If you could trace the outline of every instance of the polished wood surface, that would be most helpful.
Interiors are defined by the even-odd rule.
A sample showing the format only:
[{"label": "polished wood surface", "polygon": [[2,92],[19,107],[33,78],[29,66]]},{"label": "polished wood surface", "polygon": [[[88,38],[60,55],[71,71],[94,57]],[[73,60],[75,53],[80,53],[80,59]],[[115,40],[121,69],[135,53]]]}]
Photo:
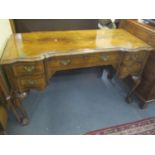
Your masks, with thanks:
[{"label": "polished wood surface", "polygon": [[122,29],[117,29],[119,30],[90,30],[70,31],[66,31],[44,32],[38,32],[18,34],[13,34],[10,38],[5,49],[1,60],[1,64],[4,64],[12,62],[21,61],[27,61],[40,60],[45,58],[45,57],[65,55],[70,55],[79,54],[108,51],[128,51],[132,52],[141,50],[150,50],[150,46],[148,45],[144,42],[126,31]]},{"label": "polished wood surface", "polygon": [[[155,101],[155,50],[153,53],[152,51],[149,57],[145,67],[144,70],[141,83],[137,89],[137,96],[139,97],[143,104],[142,103],[142,107],[146,107],[149,102],[154,101]],[[144,41],[150,45],[155,48],[155,27],[148,25],[149,24],[140,23],[136,20],[122,20],[120,26],[120,28],[124,28],[126,30]]]},{"label": "polished wood surface", "polygon": [[14,95],[16,105],[21,109],[21,113],[26,117],[27,115],[25,110],[20,106],[20,98],[24,97],[26,92],[32,89],[43,90],[48,84],[49,79],[53,76],[55,72],[65,70],[83,68],[87,67],[100,66],[111,65],[116,71],[117,76],[122,79],[130,76],[134,78],[135,84],[127,96],[127,100],[129,101],[138,85],[140,84],[140,78],[144,67],[149,55],[153,48],[143,41],[126,31],[122,29],[114,29],[112,30],[91,30],[69,31],[45,32],[40,32],[17,34],[12,35],[9,40],[3,53],[1,60],[1,64],[3,69],[6,74],[11,86],[11,90]]}]

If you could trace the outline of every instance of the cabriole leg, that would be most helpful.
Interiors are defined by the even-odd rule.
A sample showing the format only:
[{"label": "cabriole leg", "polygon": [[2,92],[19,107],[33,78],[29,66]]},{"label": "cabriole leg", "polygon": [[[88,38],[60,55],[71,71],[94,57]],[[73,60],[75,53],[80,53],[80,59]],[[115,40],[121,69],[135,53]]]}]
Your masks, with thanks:
[{"label": "cabriole leg", "polygon": [[11,107],[14,114],[18,122],[23,125],[27,125],[29,122],[28,114],[27,113],[23,105],[22,104],[22,100],[26,95],[26,93],[18,94],[16,93],[13,98],[13,103],[12,107]]},{"label": "cabriole leg", "polygon": [[136,89],[139,85],[141,81],[141,76],[132,76],[132,78],[134,82],[134,84],[132,88],[129,92],[126,98],[127,103],[131,103],[133,99],[133,95]]}]

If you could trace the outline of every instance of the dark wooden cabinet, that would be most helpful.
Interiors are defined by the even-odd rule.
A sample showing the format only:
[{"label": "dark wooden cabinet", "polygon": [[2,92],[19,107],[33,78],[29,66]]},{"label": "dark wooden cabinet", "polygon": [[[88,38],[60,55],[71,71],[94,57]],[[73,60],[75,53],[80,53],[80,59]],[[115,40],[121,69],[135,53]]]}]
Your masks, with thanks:
[{"label": "dark wooden cabinet", "polygon": [[[142,81],[138,88],[137,89],[137,94],[139,98],[140,98],[143,103],[142,107],[145,107],[149,102],[154,101],[155,101],[155,51],[153,52],[151,52],[151,53],[144,69],[143,75],[142,77]],[[153,47],[155,47],[155,27],[148,25],[149,24],[140,23],[136,20],[122,20],[120,24],[120,27],[123,28],[133,34],[147,43]]]},{"label": "dark wooden cabinet", "polygon": [[143,96],[144,102],[146,105],[148,102],[155,101],[155,54],[152,54],[149,58],[144,70],[142,82],[138,88],[137,90],[138,94]]}]

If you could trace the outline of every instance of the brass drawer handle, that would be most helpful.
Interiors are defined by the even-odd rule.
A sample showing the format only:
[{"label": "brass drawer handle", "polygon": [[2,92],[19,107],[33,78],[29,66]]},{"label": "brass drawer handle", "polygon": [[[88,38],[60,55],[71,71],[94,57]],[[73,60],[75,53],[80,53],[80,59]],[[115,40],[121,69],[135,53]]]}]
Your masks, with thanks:
[{"label": "brass drawer handle", "polygon": [[24,68],[27,72],[31,72],[36,68],[33,66],[24,66]]},{"label": "brass drawer handle", "polygon": [[102,55],[101,58],[101,60],[106,61],[110,58],[109,57],[108,55]]},{"label": "brass drawer handle", "polygon": [[37,84],[37,81],[35,80],[29,80],[26,82],[30,85],[34,85]]},{"label": "brass drawer handle", "polygon": [[60,63],[66,66],[67,65],[71,63],[71,60],[69,59],[65,60],[61,60]]}]

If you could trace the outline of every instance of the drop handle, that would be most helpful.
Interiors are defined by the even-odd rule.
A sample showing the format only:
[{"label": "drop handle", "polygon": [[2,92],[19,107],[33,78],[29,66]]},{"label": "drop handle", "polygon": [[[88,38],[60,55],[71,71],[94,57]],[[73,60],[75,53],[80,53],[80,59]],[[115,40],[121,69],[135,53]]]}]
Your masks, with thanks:
[{"label": "drop handle", "polygon": [[33,66],[24,66],[24,68],[27,72],[31,72],[36,68]]},{"label": "drop handle", "polygon": [[33,85],[34,85],[38,82],[35,80],[28,80],[28,84]]},{"label": "drop handle", "polygon": [[71,60],[69,59],[65,60],[61,60],[61,64],[65,65],[65,66],[70,64],[71,62]]},{"label": "drop handle", "polygon": [[109,57],[108,55],[102,55],[101,58],[101,60],[106,61],[110,58]]}]

